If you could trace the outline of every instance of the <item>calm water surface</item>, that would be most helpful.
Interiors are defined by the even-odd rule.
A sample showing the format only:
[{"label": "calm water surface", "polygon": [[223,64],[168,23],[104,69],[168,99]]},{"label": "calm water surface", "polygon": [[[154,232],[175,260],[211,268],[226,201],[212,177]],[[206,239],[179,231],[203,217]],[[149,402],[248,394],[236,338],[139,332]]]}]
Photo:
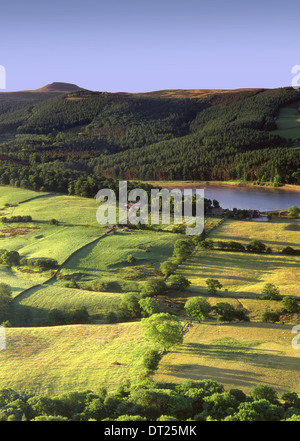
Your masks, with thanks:
[{"label": "calm water surface", "polygon": [[254,188],[243,186],[237,186],[231,187],[223,185],[209,185],[185,184],[184,186],[180,185],[177,187],[164,185],[165,188],[178,188],[182,190],[185,188],[191,188],[193,189],[200,188],[204,189],[204,194],[205,198],[219,201],[221,207],[231,209],[235,208],[244,209],[256,209],[262,211],[269,211],[273,210],[286,209],[294,205],[300,207],[300,192],[275,189]]}]

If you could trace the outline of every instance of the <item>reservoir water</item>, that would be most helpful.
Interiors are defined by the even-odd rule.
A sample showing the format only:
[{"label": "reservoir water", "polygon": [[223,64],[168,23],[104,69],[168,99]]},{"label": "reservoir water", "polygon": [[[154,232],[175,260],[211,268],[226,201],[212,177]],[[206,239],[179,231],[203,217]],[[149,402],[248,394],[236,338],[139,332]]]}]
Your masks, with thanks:
[{"label": "reservoir water", "polygon": [[215,199],[219,202],[221,207],[231,209],[235,208],[242,209],[256,209],[262,211],[269,211],[286,209],[294,205],[300,207],[300,192],[294,191],[276,189],[270,188],[252,187],[240,185],[233,186],[219,185],[196,184],[172,185],[173,186],[164,185],[163,188],[177,188],[183,191],[184,188],[197,189],[204,189],[204,197],[211,200]]}]

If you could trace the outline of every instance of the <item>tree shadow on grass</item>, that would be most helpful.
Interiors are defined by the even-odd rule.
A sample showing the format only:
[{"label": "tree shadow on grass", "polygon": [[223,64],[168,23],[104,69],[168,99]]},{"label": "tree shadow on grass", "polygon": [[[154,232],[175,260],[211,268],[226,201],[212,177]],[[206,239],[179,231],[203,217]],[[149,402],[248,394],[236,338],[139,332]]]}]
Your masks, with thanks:
[{"label": "tree shadow on grass", "polygon": [[[219,345],[209,344],[188,343],[182,346],[180,350],[174,352],[179,357],[184,360],[188,356],[193,355],[197,357],[193,363],[180,363],[173,365],[165,365],[164,367],[166,376],[171,375],[180,378],[189,378],[198,381],[206,378],[210,378],[224,384],[234,384],[238,386],[251,386],[260,382],[277,388],[279,384],[266,380],[266,373],[259,371],[259,373],[246,370],[239,369],[240,366],[248,365],[262,370],[266,369],[270,370],[290,372],[290,375],[294,378],[296,372],[299,372],[299,359],[292,357],[280,355],[280,351],[272,350],[264,350],[241,344],[227,344],[223,346]],[[229,362],[231,365],[237,362],[237,369],[225,367],[220,368],[206,365],[207,360],[217,363],[222,362]],[[262,381],[259,380],[262,376]],[[272,377],[270,374],[270,381]]]},{"label": "tree shadow on grass", "polygon": [[280,350],[264,349],[260,349],[256,347],[251,347],[251,345],[235,344],[210,344],[190,343],[186,343],[179,352],[182,357],[188,354],[193,354],[200,357],[205,357],[214,360],[220,360],[247,364],[261,368],[269,369],[276,368],[294,371],[299,371],[299,359],[283,355]]}]

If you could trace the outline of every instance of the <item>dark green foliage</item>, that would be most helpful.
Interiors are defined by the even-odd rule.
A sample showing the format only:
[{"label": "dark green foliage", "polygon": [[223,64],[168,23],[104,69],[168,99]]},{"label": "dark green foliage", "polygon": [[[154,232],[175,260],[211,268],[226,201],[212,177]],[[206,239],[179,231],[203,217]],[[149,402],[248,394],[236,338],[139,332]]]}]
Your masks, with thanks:
[{"label": "dark green foliage", "polygon": [[257,240],[252,240],[247,246],[246,248],[248,252],[257,253],[264,253],[266,250],[266,246],[261,241]]},{"label": "dark green foliage", "polygon": [[214,244],[213,240],[209,239],[205,239],[205,240],[197,242],[197,246],[201,249],[206,249],[210,250],[214,248]]},{"label": "dark green foliage", "polygon": [[218,246],[221,250],[239,252],[244,252],[246,251],[245,247],[241,244],[235,241],[227,241],[229,242],[220,241],[219,243],[218,241]]},{"label": "dark green foliage", "polygon": [[65,310],[53,309],[49,311],[48,315],[48,319],[47,323],[50,325],[56,325],[79,324],[89,323],[89,315],[87,309],[84,307],[80,307],[82,308],[71,310]]},{"label": "dark green foliage", "polygon": [[143,357],[143,365],[145,369],[151,371],[155,371],[158,367],[159,361],[161,360],[162,356],[163,355],[159,352],[155,350],[150,350],[146,352]]},{"label": "dark green foliage", "polygon": [[17,266],[20,264],[20,256],[18,252],[16,251],[9,251],[5,249],[1,249],[0,252],[0,264],[8,266],[8,267]]},{"label": "dark green foliage", "polygon": [[194,242],[190,239],[178,239],[175,243],[174,245],[173,258],[179,262],[182,262],[188,258],[192,253],[195,247],[195,246]]},{"label": "dark green foliage", "polygon": [[157,301],[154,299],[150,297],[146,297],[139,300],[139,305],[142,310],[142,315],[145,317],[162,312],[162,311]]},{"label": "dark green foliage", "polygon": [[208,301],[203,297],[192,297],[191,299],[186,302],[184,308],[186,312],[187,316],[199,321],[204,320],[209,314],[212,308]]},{"label": "dark green foliage", "polygon": [[250,391],[251,396],[254,401],[261,400],[268,400],[270,403],[277,404],[278,399],[276,391],[272,387],[265,385],[256,385],[258,386],[253,386]]},{"label": "dark green foliage", "polygon": [[12,299],[12,293],[10,288],[7,284],[1,283],[0,284],[0,324],[6,320],[7,320],[7,317]]},{"label": "dark green foliage", "polygon": [[9,218],[5,217],[2,217],[1,219],[2,223],[25,223],[33,221],[31,216],[13,216]]},{"label": "dark green foliage", "polygon": [[132,255],[130,255],[132,254],[128,255],[127,259],[127,263],[132,264],[134,264],[136,262],[136,258]]},{"label": "dark green foliage", "polygon": [[139,303],[140,298],[137,294],[133,293],[127,293],[122,296],[122,299],[120,303],[120,308],[121,310],[125,310],[129,314],[131,318],[136,318],[141,317],[141,307]]},{"label": "dark green foliage", "polygon": [[288,246],[283,249],[282,249],[281,253],[283,254],[290,255],[300,255],[300,250],[296,250],[293,248],[289,246]]},{"label": "dark green foliage", "polygon": [[169,281],[171,284],[171,288],[177,290],[184,290],[190,286],[191,284],[191,283],[188,279],[181,275],[172,275],[169,277]]},{"label": "dark green foliage", "polygon": [[226,302],[218,302],[217,304],[212,307],[212,311],[216,312],[217,315],[219,320],[224,321],[230,322],[236,319],[240,321],[249,321],[249,318],[246,313],[245,310],[241,309],[235,309],[233,306]]},{"label": "dark green foliage", "polygon": [[299,305],[297,299],[293,298],[295,297],[286,296],[282,299],[281,304],[281,305],[286,312],[289,313],[294,313],[298,312],[299,308]]},{"label": "dark green foliage", "polygon": [[144,285],[141,291],[142,298],[143,297],[154,297],[154,296],[163,294],[167,289],[167,286],[163,279],[157,278],[152,278],[148,280],[147,280]]},{"label": "dark green foliage", "polygon": [[273,311],[272,311],[267,310],[262,313],[261,318],[263,322],[269,322],[274,323],[279,321],[279,314]]},{"label": "dark green foliage", "polygon": [[[247,180],[262,183],[269,181],[276,185],[298,182],[299,156],[296,149],[290,148],[292,143],[268,132],[276,127],[274,119],[281,107],[299,99],[299,94],[290,87],[268,91],[263,89],[252,93],[244,92],[238,97],[232,92],[232,99],[220,95],[209,99],[174,99],[81,91],[44,100],[40,102],[0,100],[0,133],[10,132],[15,135],[0,143],[0,183],[35,190],[50,191],[94,197],[106,178],[145,180],[151,179],[182,180]],[[217,201],[211,201],[214,207],[218,206]]]},{"label": "dark green foliage", "polygon": [[106,321],[109,323],[116,323],[118,322],[118,318],[117,314],[113,311],[111,311],[107,314]]},{"label": "dark green foliage", "polygon": [[[99,421],[137,421],[143,419],[149,421],[183,421],[188,420],[203,421],[207,420],[238,421],[265,421],[298,420],[300,413],[300,400],[296,392],[285,393],[282,397],[283,403],[278,403],[276,391],[271,387],[264,385],[258,385],[251,388],[250,397],[240,390],[236,389],[225,391],[223,385],[209,379],[198,381],[186,380],[183,384],[167,383],[158,383],[148,379],[144,381],[137,381],[133,384],[128,383],[120,384],[116,391],[108,393],[104,386],[95,391],[90,390],[69,392],[53,397],[5,389],[0,390],[0,421],[87,421],[91,419]],[[155,370],[161,354],[154,351],[150,351],[144,354],[145,369]]]},{"label": "dark green foliage", "polygon": [[221,289],[223,285],[216,279],[208,278],[210,279],[206,279],[207,288],[208,292],[210,295],[214,295],[216,294],[218,289]]},{"label": "dark green foliage", "polygon": [[261,299],[266,300],[276,300],[278,297],[280,293],[278,288],[273,284],[269,283],[268,283],[266,284],[265,284],[260,296]]},{"label": "dark green foliage", "polygon": [[46,269],[51,269],[55,268],[59,265],[58,264],[57,260],[49,258],[21,258],[19,262],[20,266],[36,267]]}]

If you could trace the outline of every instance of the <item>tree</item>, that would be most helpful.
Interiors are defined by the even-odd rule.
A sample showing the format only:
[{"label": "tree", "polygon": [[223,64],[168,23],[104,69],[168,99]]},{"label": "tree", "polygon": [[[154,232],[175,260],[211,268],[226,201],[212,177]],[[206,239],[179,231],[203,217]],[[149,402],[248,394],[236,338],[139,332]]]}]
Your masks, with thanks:
[{"label": "tree", "polygon": [[163,279],[157,278],[152,278],[148,280],[147,280],[142,289],[141,292],[142,297],[154,297],[154,296],[163,294],[167,289],[167,286]]},{"label": "tree", "polygon": [[274,284],[268,283],[266,285],[265,283],[263,290],[262,290],[260,298],[266,300],[275,300],[280,293],[278,287],[277,288]]},{"label": "tree", "polygon": [[262,321],[267,322],[275,323],[275,322],[279,321],[280,316],[279,315],[278,313],[271,311],[267,310],[263,312],[261,316]]},{"label": "tree", "polygon": [[6,265],[10,267],[14,266],[18,266],[20,263],[20,256],[18,252],[16,251],[0,250],[0,264]]},{"label": "tree", "polygon": [[266,246],[261,241],[257,240],[252,240],[247,246],[246,248],[248,252],[257,253],[264,253],[266,250]]},{"label": "tree", "polygon": [[206,249],[210,250],[214,248],[214,243],[212,239],[206,239],[202,241],[199,241],[197,246],[202,249]]},{"label": "tree", "polygon": [[6,320],[12,298],[12,293],[10,288],[7,284],[1,283],[0,284],[0,323],[1,323],[5,320]]},{"label": "tree", "polygon": [[171,282],[171,288],[175,289],[176,290],[184,290],[190,286],[191,284],[191,283],[188,279],[181,275],[173,275],[169,277],[169,281]]},{"label": "tree", "polygon": [[177,345],[181,344],[183,341],[183,328],[180,320],[177,316],[166,313],[161,313],[157,314],[153,314],[148,318],[143,318],[141,322],[144,333],[145,338],[150,341],[162,347],[163,351],[168,350]]},{"label": "tree", "polygon": [[255,385],[257,386],[253,386],[250,390],[250,394],[253,400],[256,401],[263,400],[263,399],[267,400],[271,403],[276,404],[277,402],[277,392],[272,387],[265,385]]},{"label": "tree", "polygon": [[226,302],[218,302],[214,307],[213,305],[213,310],[215,310],[216,311],[218,315],[220,320],[229,322],[234,320],[235,316],[235,309],[233,306]]},{"label": "tree", "polygon": [[281,302],[281,305],[287,313],[294,313],[298,312],[299,308],[299,306],[297,300],[293,297],[287,296],[283,298]]},{"label": "tree", "polygon": [[132,254],[128,255],[127,259],[127,263],[132,264],[134,264],[136,262],[136,258],[132,255],[130,255]]},{"label": "tree", "polygon": [[159,362],[161,359],[162,355],[156,350],[149,350],[144,354],[142,362],[144,367],[148,370],[153,371],[157,369],[158,367]]},{"label": "tree", "polygon": [[134,293],[128,293],[124,294],[120,303],[120,309],[123,309],[128,310],[133,318],[140,317],[141,315],[141,308],[139,304],[139,302],[140,298]]},{"label": "tree", "polygon": [[298,218],[300,213],[300,208],[296,206],[292,206],[288,208],[287,213],[288,211],[288,216],[294,218]]},{"label": "tree", "polygon": [[191,254],[193,251],[195,246],[194,242],[190,239],[180,239],[176,241],[174,246],[173,257],[179,260],[179,261],[183,261],[187,259]]},{"label": "tree", "polygon": [[199,321],[203,320],[207,317],[211,310],[212,309],[210,304],[209,303],[205,298],[201,297],[192,297],[191,299],[186,302],[184,308],[188,316]]},{"label": "tree", "polygon": [[143,315],[147,317],[157,313],[162,312],[162,311],[157,301],[149,297],[146,297],[139,300],[139,304],[140,306],[143,311]]},{"label": "tree", "polygon": [[164,275],[162,276],[167,277],[170,275],[176,270],[177,266],[177,264],[176,263],[171,261],[172,260],[169,260],[162,262],[160,266],[160,272]]},{"label": "tree", "polygon": [[208,278],[210,279],[206,279],[206,283],[208,287],[208,291],[210,295],[215,295],[217,293],[217,289],[220,289],[224,286],[216,279]]}]

